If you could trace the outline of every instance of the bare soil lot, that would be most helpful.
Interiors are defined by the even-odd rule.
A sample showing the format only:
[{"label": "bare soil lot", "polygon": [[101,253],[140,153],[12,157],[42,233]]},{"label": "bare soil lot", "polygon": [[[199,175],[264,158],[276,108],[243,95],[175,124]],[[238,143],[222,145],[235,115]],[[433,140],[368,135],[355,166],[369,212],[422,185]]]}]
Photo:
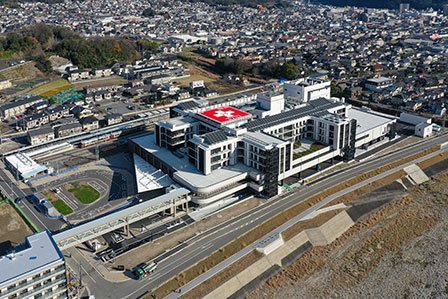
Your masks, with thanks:
[{"label": "bare soil lot", "polygon": [[36,68],[34,63],[32,62],[28,62],[23,64],[14,66],[15,67],[9,67],[5,69],[0,71],[0,79],[3,80],[10,80],[15,82],[17,81],[36,78],[37,77],[44,77],[43,73]]},{"label": "bare soil lot", "polygon": [[174,80],[183,87],[188,87],[190,82],[199,80],[203,80],[205,84],[208,88],[216,91],[221,94],[226,94],[240,91],[245,88],[242,86],[234,85],[229,83],[224,80],[218,75],[198,66],[191,63],[183,62],[185,66],[189,69],[188,73],[190,74],[190,77]]},{"label": "bare soil lot", "polygon": [[33,234],[32,230],[30,229],[21,217],[16,211],[10,204],[6,202],[0,205],[0,256],[4,253],[9,249],[14,246],[24,242],[26,236]]}]

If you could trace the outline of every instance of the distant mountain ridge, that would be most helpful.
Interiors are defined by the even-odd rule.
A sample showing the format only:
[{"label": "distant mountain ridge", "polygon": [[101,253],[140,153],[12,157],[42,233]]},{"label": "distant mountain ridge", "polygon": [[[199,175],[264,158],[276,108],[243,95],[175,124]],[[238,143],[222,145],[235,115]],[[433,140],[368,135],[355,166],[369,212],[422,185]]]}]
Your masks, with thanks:
[{"label": "distant mountain ridge", "polygon": [[425,9],[429,8],[438,9],[442,9],[444,4],[448,4],[448,0],[314,0],[313,3],[318,3],[339,6],[355,6],[360,7],[379,8],[398,9],[401,2],[402,3],[409,3],[411,8],[418,9]]}]

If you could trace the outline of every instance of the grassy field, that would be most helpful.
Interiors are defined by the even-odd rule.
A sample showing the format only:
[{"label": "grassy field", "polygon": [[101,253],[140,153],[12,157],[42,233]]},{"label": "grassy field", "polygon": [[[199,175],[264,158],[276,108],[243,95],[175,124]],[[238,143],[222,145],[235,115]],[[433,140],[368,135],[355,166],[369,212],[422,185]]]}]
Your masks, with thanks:
[{"label": "grassy field", "polygon": [[73,84],[73,88],[77,90],[82,90],[84,87],[93,88],[111,85],[122,85],[128,83],[128,80],[125,79],[118,76],[113,76],[105,78],[100,78],[96,80],[83,80],[71,83]]},{"label": "grassy field", "polygon": [[190,82],[195,81],[203,80],[205,84],[212,82],[215,82],[215,80],[209,77],[207,77],[198,73],[197,74],[193,74],[189,77],[178,79],[176,79],[176,82],[183,87],[188,87],[190,83]]},{"label": "grassy field", "polygon": [[0,59],[11,59],[15,57],[16,55],[17,54],[13,51],[7,50],[9,51],[0,51]]},{"label": "grassy field", "polygon": [[63,79],[59,79],[57,80],[56,80],[38,87],[30,91],[29,93],[39,95],[45,97],[50,97],[60,92],[71,88],[71,86],[67,80]]},{"label": "grassy field", "polygon": [[100,193],[91,186],[86,184],[77,184],[68,189],[68,191],[72,193],[81,203],[85,204],[89,204],[94,202],[100,197]]},{"label": "grassy field", "polygon": [[52,203],[55,208],[63,215],[68,215],[72,213],[73,213],[72,207],[71,209],[63,200],[59,199],[60,200],[53,201]]},{"label": "grassy field", "polygon": [[62,199],[61,199],[53,192],[49,190],[45,190],[47,191],[43,191],[42,193],[53,205],[57,211],[63,215],[68,215],[74,212],[73,211]]},{"label": "grassy field", "polygon": [[235,85],[229,83],[224,80],[220,76],[205,69],[188,62],[182,62],[184,67],[188,68],[190,77],[185,78],[177,79],[173,81],[183,87],[188,87],[190,82],[194,81],[203,80],[205,84],[208,88],[216,91],[221,94],[226,94],[235,92],[240,91],[245,88],[243,86]]}]

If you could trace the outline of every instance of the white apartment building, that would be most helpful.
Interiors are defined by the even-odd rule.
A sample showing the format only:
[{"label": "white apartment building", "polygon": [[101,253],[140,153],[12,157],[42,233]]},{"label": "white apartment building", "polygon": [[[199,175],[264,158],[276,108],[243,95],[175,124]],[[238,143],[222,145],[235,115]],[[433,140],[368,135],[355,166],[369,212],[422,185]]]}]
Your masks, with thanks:
[{"label": "white apartment building", "polygon": [[377,92],[387,88],[393,85],[393,83],[394,83],[392,79],[384,77],[380,77],[376,78],[368,79],[366,83],[365,84],[365,88],[372,91]]},{"label": "white apartment building", "polygon": [[15,298],[28,298],[32,299],[41,298],[68,298],[67,289],[66,267],[63,255],[52,238],[49,232],[46,231],[27,237],[25,243],[16,247],[13,252],[0,257],[0,298],[6,298],[10,299]]},{"label": "white apartment building", "polygon": [[286,82],[284,84],[284,92],[285,98],[289,101],[293,103],[306,103],[313,100],[320,98],[331,98],[331,86],[330,81],[323,80],[310,78],[302,78],[297,80]]}]

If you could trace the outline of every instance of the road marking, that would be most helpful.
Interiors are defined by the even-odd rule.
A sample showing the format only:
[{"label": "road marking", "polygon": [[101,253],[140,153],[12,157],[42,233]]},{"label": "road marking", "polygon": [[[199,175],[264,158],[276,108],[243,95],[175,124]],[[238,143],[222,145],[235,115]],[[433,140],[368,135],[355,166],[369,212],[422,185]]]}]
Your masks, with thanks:
[{"label": "road marking", "polygon": [[[296,196],[299,194],[291,194],[286,197],[282,198],[279,198],[280,201],[282,201],[286,199],[289,199],[289,201],[282,202],[282,203],[275,207],[275,210],[279,210],[279,208],[284,206],[287,204],[291,204],[291,201],[294,201],[294,199],[291,199],[291,196]],[[153,276],[153,280],[155,279],[162,274],[160,271],[158,274],[158,276]],[[226,226],[225,226],[219,230],[218,231],[222,230],[229,226],[231,224],[226,224]],[[304,192],[298,195],[303,195],[308,193],[309,192]],[[264,215],[257,217],[257,219],[263,218],[262,217]],[[213,233],[209,235],[210,236],[211,236],[217,232],[213,232]],[[265,209],[260,209],[257,211],[261,211]],[[264,214],[265,218],[266,216],[266,214]],[[241,218],[240,220],[237,221],[241,221]],[[269,205],[268,209],[270,207]],[[208,236],[204,236],[207,237],[209,237]],[[368,166],[370,165],[369,163]],[[276,202],[278,202],[277,200]],[[244,219],[243,217],[242,219]],[[184,257],[183,259],[185,259]],[[168,274],[167,272],[166,274]],[[128,295],[127,297],[129,297]]]},{"label": "road marking", "polygon": [[48,229],[47,227],[34,212],[35,211],[31,211],[33,210],[25,204],[24,203],[24,207],[26,207],[33,215],[39,222],[44,228]]},{"label": "road marking", "polygon": [[[90,261],[86,259],[80,251],[80,250],[76,248],[73,250],[77,251],[77,254],[89,264],[92,269],[98,273],[100,273],[94,266],[94,265],[90,263]],[[96,281],[87,271],[84,267],[84,266],[81,265],[81,267],[88,276],[96,283]]]},{"label": "road marking", "polygon": [[[33,215],[42,226],[43,228],[47,228],[47,227],[34,212],[31,208],[29,208],[27,204],[23,203],[24,207],[26,207],[29,212]],[[11,194],[16,196],[17,198],[21,197],[19,194],[15,193],[15,192],[12,187],[7,184],[6,181],[5,182],[5,186],[9,186],[7,187],[11,190]],[[3,174],[6,176],[8,175],[4,174],[3,170],[4,169],[0,170],[0,178],[3,180],[6,180],[5,179],[2,174]],[[18,189],[22,194],[22,196],[26,196],[26,195],[22,190],[18,188]],[[22,199],[25,200],[27,199]],[[3,190],[5,191],[7,190]],[[8,192],[4,192],[6,193]]]},{"label": "road marking", "polygon": [[208,243],[204,245],[200,248],[204,249],[212,247],[214,245],[212,243]]},{"label": "road marking", "polygon": [[95,284],[97,283],[95,279],[90,275],[84,267],[84,266],[81,265],[81,268],[85,273]]},{"label": "road marking", "polygon": [[154,280],[161,276],[161,273],[157,273],[153,275],[150,275],[149,279],[147,280],[151,281],[149,280]]}]

